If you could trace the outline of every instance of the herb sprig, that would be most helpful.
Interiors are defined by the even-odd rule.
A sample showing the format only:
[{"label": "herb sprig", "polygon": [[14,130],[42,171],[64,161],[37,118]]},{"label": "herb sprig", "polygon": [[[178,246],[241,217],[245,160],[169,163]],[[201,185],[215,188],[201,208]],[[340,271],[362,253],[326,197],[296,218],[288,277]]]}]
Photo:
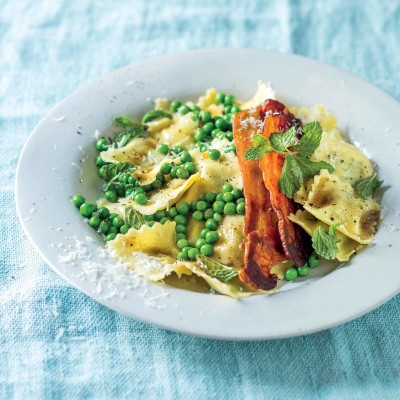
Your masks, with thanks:
[{"label": "herb sprig", "polygon": [[125,128],[126,129],[117,134],[114,140],[114,144],[116,148],[121,148],[125,146],[133,139],[139,137],[143,137],[146,133],[145,126],[141,124],[136,122],[132,119],[126,115],[122,115],[122,116],[115,118],[114,123],[117,125]]},{"label": "herb sprig", "polygon": [[108,164],[104,166],[101,168],[102,174],[103,179],[108,182],[111,182],[117,180],[119,176],[123,173],[129,172],[133,172],[136,168],[136,166],[128,162],[119,162],[121,163],[116,163]]},{"label": "herb sprig", "polygon": [[311,161],[309,158],[314,152],[320,143],[322,135],[322,129],[318,121],[314,121],[303,126],[303,134],[298,143],[296,145],[296,129],[294,126],[285,132],[279,133],[272,133],[268,139],[259,133],[253,136],[253,147],[248,148],[245,154],[245,159],[250,160],[257,160],[271,152],[276,152],[282,154],[285,158],[284,163],[279,181],[279,189],[283,194],[292,199],[303,183],[303,179],[310,178],[318,174],[321,169],[326,169],[330,172],[334,171],[333,166],[324,161]]},{"label": "herb sprig", "polygon": [[337,243],[341,242],[340,241],[335,232],[336,228],[342,223],[335,223],[329,227],[329,231],[326,231],[320,227],[315,230],[312,235],[312,245],[317,254],[322,257],[328,260],[332,260],[335,259],[338,252]]},{"label": "herb sprig", "polygon": [[356,183],[353,187],[356,193],[360,196],[365,199],[367,199],[371,198],[375,191],[383,184],[383,180],[381,181],[377,179],[377,175],[376,173],[371,176],[364,179]]},{"label": "herb sprig", "polygon": [[206,274],[219,280],[225,283],[238,276],[238,271],[232,268],[226,266],[210,258],[203,255],[197,254],[196,258],[199,263],[200,267],[203,269]]},{"label": "herb sprig", "polygon": [[125,223],[130,227],[132,227],[138,230],[145,222],[141,214],[131,207],[126,205],[125,210]]}]

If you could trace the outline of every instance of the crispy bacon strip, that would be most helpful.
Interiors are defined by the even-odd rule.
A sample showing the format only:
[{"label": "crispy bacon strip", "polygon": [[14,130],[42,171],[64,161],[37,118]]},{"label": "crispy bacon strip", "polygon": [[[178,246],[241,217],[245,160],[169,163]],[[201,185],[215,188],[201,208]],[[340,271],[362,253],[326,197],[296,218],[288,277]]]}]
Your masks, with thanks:
[{"label": "crispy bacon strip", "polygon": [[[280,154],[273,152],[263,157],[259,163],[263,176],[265,186],[270,194],[271,204],[277,215],[279,220],[278,224],[279,232],[285,254],[293,261],[296,266],[300,266],[305,264],[311,252],[311,244],[309,236],[305,233],[303,229],[288,219],[291,213],[295,214],[298,209],[298,205],[279,191],[278,185],[284,161],[284,157]],[[283,132],[294,126],[301,127],[301,121],[295,118],[283,104],[273,100],[267,100],[264,104],[261,111],[261,116],[265,115],[265,120],[263,130],[263,136],[268,137],[275,132]]]},{"label": "crispy bacon strip", "polygon": [[244,234],[246,238],[244,267],[240,272],[240,279],[258,289],[269,290],[275,287],[277,283],[277,277],[270,273],[270,269],[276,264],[287,259],[282,247],[279,235],[277,214],[272,207],[269,194],[264,184],[262,174],[257,161],[249,161],[244,158],[245,151],[252,146],[252,138],[254,134],[260,131],[262,123],[261,114],[261,105],[257,109],[240,111],[236,116],[234,123],[234,137],[236,145],[236,150],[243,179],[246,208]]}]

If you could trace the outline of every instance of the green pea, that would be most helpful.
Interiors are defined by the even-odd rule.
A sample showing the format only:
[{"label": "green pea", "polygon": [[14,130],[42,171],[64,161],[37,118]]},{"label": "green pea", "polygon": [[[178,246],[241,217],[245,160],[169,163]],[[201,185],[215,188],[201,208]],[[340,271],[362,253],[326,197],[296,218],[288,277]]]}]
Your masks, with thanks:
[{"label": "green pea", "polygon": [[201,238],[197,239],[197,240],[195,244],[195,247],[199,249],[204,245],[208,243],[207,242],[205,239]]},{"label": "green pea", "polygon": [[205,124],[204,125],[202,129],[208,134],[212,134],[211,133],[215,128],[214,124],[211,122],[208,122]]},{"label": "green pea", "polygon": [[186,225],[188,221],[186,217],[184,215],[180,215],[180,214],[175,217],[174,216],[174,220],[179,226],[179,224],[182,225]]},{"label": "green pea", "polygon": [[128,184],[135,185],[137,181],[137,179],[131,175],[129,175],[128,178]]},{"label": "green pea", "polygon": [[223,212],[226,215],[234,215],[236,212],[236,204],[232,202],[229,202],[225,204]]},{"label": "green pea", "polygon": [[240,107],[236,105],[237,106],[232,106],[232,113],[236,113],[242,110],[241,109]]},{"label": "green pea", "polygon": [[203,145],[199,147],[199,151],[203,153],[207,151],[207,146],[205,145]]},{"label": "green pea", "polygon": [[144,187],[138,187],[135,189],[136,193],[136,194],[143,193],[145,193],[144,189],[142,188]]},{"label": "green pea", "polygon": [[118,196],[116,191],[111,190],[107,190],[104,195],[107,200],[111,202],[116,202],[118,200]]},{"label": "green pea", "polygon": [[190,211],[190,205],[186,202],[182,202],[178,204],[177,209],[178,213],[182,215],[187,215]]},{"label": "green pea", "polygon": [[245,215],[245,203],[243,202],[241,202],[236,205],[236,210],[237,214],[241,215]]},{"label": "green pea", "polygon": [[191,248],[189,244],[188,246],[183,248],[182,251],[188,252],[190,249]]},{"label": "green pea", "polygon": [[219,223],[222,221],[223,217],[220,213],[214,213],[212,217],[214,219]]},{"label": "green pea", "polygon": [[213,138],[217,138],[221,132],[219,129],[214,129],[211,133],[211,137]]},{"label": "green pea", "polygon": [[225,102],[225,94],[223,93],[218,93],[216,97],[216,104],[224,104]]},{"label": "green pea", "polygon": [[194,212],[197,210],[197,205],[198,201],[195,200],[191,202],[191,211]]},{"label": "green pea", "polygon": [[101,219],[105,219],[109,217],[110,216],[110,212],[107,207],[102,207],[98,210],[98,214]]},{"label": "green pea", "polygon": [[190,173],[188,174],[192,174],[196,172],[197,167],[195,163],[193,162],[186,162],[188,163],[184,164],[184,168]]},{"label": "green pea", "polygon": [[180,158],[182,162],[183,163],[187,163],[192,161],[192,157],[188,151],[186,151],[181,154]]},{"label": "green pea", "polygon": [[113,233],[117,234],[118,232],[118,228],[117,228],[114,226],[110,226],[109,231],[108,229],[108,233]]},{"label": "green pea", "polygon": [[166,144],[163,143],[158,145],[158,152],[165,155],[169,152],[169,146]]},{"label": "green pea", "polygon": [[195,112],[200,112],[201,111],[200,107],[196,106],[198,105],[193,105],[195,106],[192,106],[192,111]]},{"label": "green pea", "polygon": [[228,123],[223,119],[220,119],[215,122],[215,126],[216,128],[221,130],[222,131],[226,131],[228,127]]},{"label": "green pea", "polygon": [[184,115],[191,111],[189,107],[186,105],[181,105],[178,110],[178,112],[182,115]]},{"label": "green pea", "polygon": [[194,139],[197,141],[202,142],[206,140],[207,136],[207,132],[206,132],[201,128],[198,128],[194,134]]},{"label": "green pea", "polygon": [[309,258],[307,262],[307,263],[310,268],[314,268],[318,267],[320,263],[320,259],[319,259],[318,255],[314,254],[312,254]]},{"label": "green pea", "polygon": [[150,221],[154,220],[155,217],[154,214],[149,214],[151,215],[142,215],[142,218],[146,221]]},{"label": "green pea", "polygon": [[214,214],[214,210],[212,208],[208,208],[210,209],[205,210],[203,215],[205,220],[212,219]]},{"label": "green pea", "polygon": [[177,211],[176,207],[171,207],[168,211],[168,216],[173,219],[175,217],[178,215],[178,211]]},{"label": "green pea", "polygon": [[208,110],[204,111],[201,111],[199,115],[200,116],[200,120],[205,123],[206,123],[210,122],[212,117],[210,111],[206,111]]},{"label": "green pea", "polygon": [[209,158],[214,161],[219,159],[221,155],[220,151],[216,149],[210,149],[208,153],[209,154]]},{"label": "green pea", "polygon": [[233,190],[233,186],[229,183],[227,183],[223,185],[222,192],[231,192]]},{"label": "green pea", "polygon": [[179,145],[176,145],[172,147],[172,152],[175,154],[179,154],[184,151],[184,148],[183,147]]},{"label": "green pea", "polygon": [[168,221],[168,218],[166,217],[164,217],[160,219],[159,223],[163,225]]},{"label": "green pea", "polygon": [[225,204],[223,201],[218,201],[218,200],[213,203],[213,210],[217,213],[222,214],[224,212],[224,208]]},{"label": "green pea", "polygon": [[197,122],[199,119],[199,112],[196,110],[195,110],[192,112],[192,116],[191,117],[192,121]]},{"label": "green pea", "polygon": [[142,193],[139,193],[135,195],[134,199],[137,204],[142,205],[146,204],[148,200],[148,198],[146,194]]},{"label": "green pea", "polygon": [[111,222],[114,218],[118,216],[118,214],[116,213],[112,213],[109,215],[109,219]]},{"label": "green pea", "polygon": [[154,219],[158,221],[165,217],[166,217],[166,211],[164,210],[158,210],[154,215]]},{"label": "green pea", "polygon": [[231,113],[232,109],[232,106],[230,105],[228,105],[224,107],[224,114],[228,114]]},{"label": "green pea", "polygon": [[185,239],[187,238],[186,235],[187,234],[181,233],[177,233],[176,236],[177,241],[181,239]]},{"label": "green pea", "polygon": [[211,231],[206,234],[206,238],[205,239],[207,243],[213,243],[217,241],[218,241],[219,237],[219,233],[216,231]]},{"label": "green pea", "polygon": [[179,260],[188,260],[188,256],[187,252],[182,251],[178,253],[177,258]]},{"label": "green pea", "polygon": [[220,131],[220,132],[217,137],[218,139],[223,140],[227,137],[226,136],[225,132]]},{"label": "green pea", "polygon": [[210,231],[215,230],[216,230],[218,226],[218,222],[212,218],[207,220],[206,220],[205,224],[205,228],[209,229]]},{"label": "green pea", "polygon": [[150,227],[151,227],[157,222],[155,221],[150,221],[146,224]]},{"label": "green pea", "polygon": [[109,222],[108,222],[104,220],[100,223],[98,230],[99,233],[106,234],[108,231],[110,227],[110,226]]},{"label": "green pea", "polygon": [[205,239],[206,235],[210,230],[206,228],[204,228],[200,233],[200,238]]},{"label": "green pea", "polygon": [[235,96],[231,95],[227,95],[226,97],[225,95],[224,104],[227,105],[233,105],[235,102],[236,101]]},{"label": "green pea", "polygon": [[216,193],[212,192],[208,192],[206,195],[206,201],[209,203],[213,203],[216,199],[216,195],[217,197]]},{"label": "green pea", "polygon": [[129,230],[130,229],[129,225],[124,224],[124,226],[123,224],[120,228],[120,233],[122,234],[126,234]]},{"label": "green pea", "polygon": [[95,215],[93,215],[89,220],[89,222],[88,222],[90,226],[96,229],[100,226],[101,221],[99,217]]},{"label": "green pea", "polygon": [[195,248],[190,248],[192,249],[189,249],[187,253],[190,260],[194,260],[196,259],[196,255],[199,253],[199,249]]},{"label": "green pea", "polygon": [[172,178],[177,178],[177,172],[180,167],[176,166],[173,166],[171,169],[170,174]]},{"label": "green pea", "polygon": [[183,167],[179,167],[176,173],[177,177],[177,178],[182,179],[187,179],[190,175],[189,171]]},{"label": "green pea", "polygon": [[83,196],[79,194],[75,194],[72,199],[71,201],[74,206],[78,208],[85,202],[85,200]]},{"label": "green pea", "polygon": [[135,190],[135,189],[131,187],[129,187],[125,189],[125,197],[128,197],[132,195],[133,192],[134,194]]},{"label": "green pea", "polygon": [[171,172],[172,166],[170,163],[163,163],[161,166],[160,171],[162,174],[167,175]]},{"label": "green pea", "polygon": [[95,162],[98,167],[101,167],[108,164],[102,159],[100,155],[96,157],[96,161]]},{"label": "green pea", "polygon": [[234,188],[231,192],[234,198],[237,199],[242,198],[243,196],[243,194],[241,190],[237,188]]},{"label": "green pea", "polygon": [[199,211],[205,211],[208,207],[208,205],[206,201],[201,200],[197,202],[196,209]]},{"label": "green pea", "polygon": [[217,193],[216,200],[217,201],[222,201],[223,203],[223,193],[219,193],[218,195]]},{"label": "green pea", "polygon": [[104,151],[108,149],[109,143],[105,138],[102,138],[97,141],[95,146],[98,151]]},{"label": "green pea", "polygon": [[175,229],[176,233],[182,233],[186,234],[187,230],[187,229],[186,225],[179,224],[177,225],[176,225]]},{"label": "green pea", "polygon": [[144,192],[150,191],[152,188],[151,184],[147,184],[149,185],[143,185],[142,188]]},{"label": "green pea", "polygon": [[297,271],[299,276],[302,277],[306,277],[309,273],[309,268],[307,264],[306,264],[302,266],[299,266],[297,269]]},{"label": "green pea", "polygon": [[115,239],[116,237],[116,233],[112,232],[106,235],[108,236],[105,237],[105,241],[110,241]]},{"label": "green pea", "polygon": [[297,278],[298,274],[296,268],[288,268],[286,271],[284,276],[287,281],[293,281]]},{"label": "green pea", "polygon": [[98,173],[101,178],[105,179],[107,168],[107,166],[103,166],[99,168]]},{"label": "green pea", "polygon": [[172,111],[176,112],[182,104],[182,103],[176,100],[175,100],[171,102],[171,106],[170,107]]},{"label": "green pea", "polygon": [[166,179],[165,180],[165,176],[161,173],[157,173],[156,176],[156,180],[157,180],[161,181],[162,185],[164,183]]},{"label": "green pea", "polygon": [[242,198],[240,198],[236,200],[236,204],[238,204],[242,202],[243,202],[244,204],[245,200],[242,196]]},{"label": "green pea", "polygon": [[161,187],[163,183],[159,180],[157,179],[151,183],[152,190],[153,189],[157,189]]},{"label": "green pea", "polygon": [[210,244],[204,244],[200,249],[200,253],[208,257],[213,255],[214,253],[214,249],[212,245]]},{"label": "green pea", "polygon": [[121,217],[117,216],[118,217],[115,217],[112,221],[113,226],[118,227],[116,228],[120,228],[123,224],[124,226],[124,221]]},{"label": "green pea", "polygon": [[201,221],[203,218],[203,213],[200,211],[196,211],[192,214],[192,218],[197,221]]},{"label": "green pea", "polygon": [[234,198],[233,194],[230,192],[224,192],[222,197],[225,202],[231,202]]},{"label": "green pea", "polygon": [[233,132],[231,131],[227,131],[226,134],[226,138],[231,141],[233,140]]},{"label": "green pea", "polygon": [[85,217],[89,218],[98,208],[96,204],[95,203],[85,202],[80,206],[80,214]]},{"label": "green pea", "polygon": [[201,193],[198,198],[200,201],[206,201],[206,193]]},{"label": "green pea", "polygon": [[178,240],[176,244],[177,244],[178,249],[182,250],[185,246],[186,247],[190,246],[189,241],[186,239],[181,239],[179,240]]}]

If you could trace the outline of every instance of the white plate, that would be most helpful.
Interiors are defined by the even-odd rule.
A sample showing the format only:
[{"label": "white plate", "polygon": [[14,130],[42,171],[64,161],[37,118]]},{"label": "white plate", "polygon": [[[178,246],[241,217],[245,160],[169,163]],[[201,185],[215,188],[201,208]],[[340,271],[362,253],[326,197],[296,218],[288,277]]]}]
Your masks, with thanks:
[{"label": "white plate", "polygon": [[[339,69],[297,56],[253,50],[220,50],[195,51],[169,55],[145,61],[119,70],[78,90],[55,107],[39,124],[28,139],[21,156],[17,173],[16,189],[17,209],[27,235],[50,266],[76,287],[101,303],[119,312],[168,329],[207,337],[229,339],[263,339],[288,337],[319,331],[351,320],[373,309],[400,291],[400,269],[398,265],[400,177],[398,120],[400,105],[394,99],[365,81]],[[113,117],[126,113],[138,118],[149,108],[148,100],[161,96],[179,100],[194,99],[210,87],[234,94],[243,100],[253,95],[258,78],[273,84],[279,100],[291,105],[306,106],[322,103],[334,112],[341,128],[347,131],[352,142],[359,143],[378,166],[380,178],[385,180],[386,190],[382,190],[382,205],[386,212],[383,223],[372,246],[355,257],[348,265],[297,289],[270,296],[257,296],[239,301],[224,296],[195,293],[172,288],[140,283],[130,274],[102,258],[99,249],[104,246],[95,232],[85,224],[77,211],[70,203],[70,196],[79,192],[92,201],[100,197],[100,181],[93,166],[95,131],[110,127]],[[74,260],[72,255],[78,246],[80,250]]]}]

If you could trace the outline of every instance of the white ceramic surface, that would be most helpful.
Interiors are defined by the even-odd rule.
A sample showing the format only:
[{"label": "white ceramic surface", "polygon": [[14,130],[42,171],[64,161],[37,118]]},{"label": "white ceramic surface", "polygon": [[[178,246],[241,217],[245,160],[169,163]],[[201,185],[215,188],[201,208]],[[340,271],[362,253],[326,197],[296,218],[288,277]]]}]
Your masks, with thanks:
[{"label": "white ceramic surface", "polygon": [[[119,312],[168,329],[201,336],[224,339],[261,339],[291,337],[326,329],[353,319],[373,309],[400,291],[400,273],[398,244],[400,240],[400,151],[398,125],[399,103],[376,87],[342,70],[294,55],[269,53],[257,50],[232,50],[202,50],[169,55],[145,61],[119,70],[78,90],[61,102],[43,119],[31,134],[22,152],[17,172],[16,189],[17,209],[27,235],[49,265],[73,285],[101,303]],[[129,114],[138,119],[150,106],[148,101],[157,97],[186,100],[198,97],[206,88],[213,87],[220,91],[232,93],[242,99],[251,98],[259,79],[272,83],[279,100],[291,105],[306,106],[322,103],[334,112],[342,129],[347,132],[352,142],[357,142],[377,164],[380,178],[385,180],[385,186],[381,191],[381,200],[385,213],[384,221],[372,246],[355,257],[348,265],[297,289],[270,296],[257,296],[239,301],[224,296],[195,293],[167,287],[138,283],[133,276],[105,261],[99,253],[102,243],[93,230],[87,226],[69,200],[74,193],[82,193],[86,198],[94,200],[100,197],[100,181],[93,166],[95,131],[109,128],[115,115]]]}]

